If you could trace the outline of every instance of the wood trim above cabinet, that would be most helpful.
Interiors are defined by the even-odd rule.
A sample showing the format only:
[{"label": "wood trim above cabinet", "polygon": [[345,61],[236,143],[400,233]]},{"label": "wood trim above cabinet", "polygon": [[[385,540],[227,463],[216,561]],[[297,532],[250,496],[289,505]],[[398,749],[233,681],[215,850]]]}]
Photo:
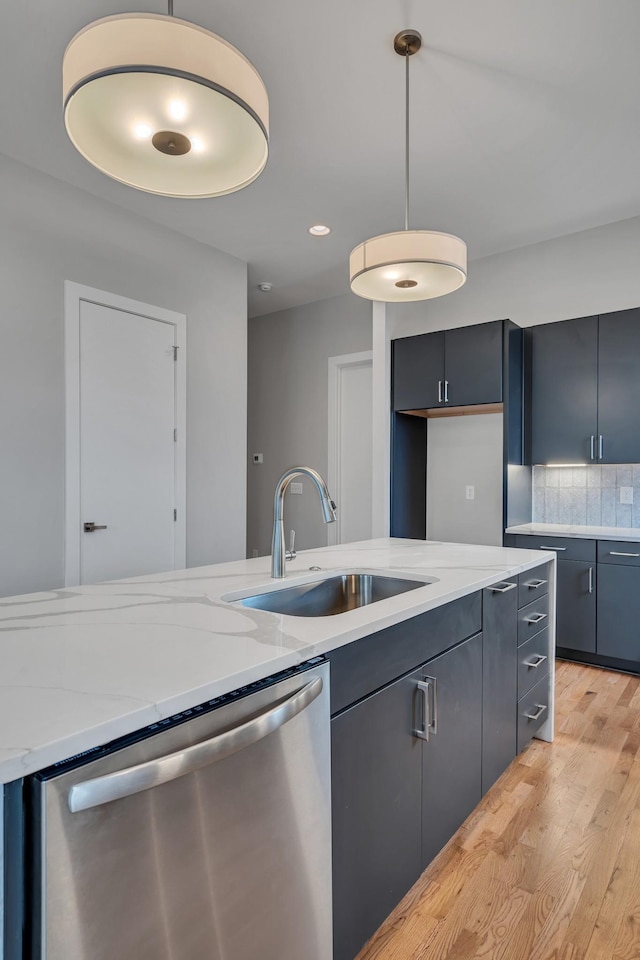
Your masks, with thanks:
[{"label": "wood trim above cabinet", "polygon": [[503,403],[488,403],[465,406],[426,409],[418,410],[407,410],[401,411],[406,415],[419,417],[427,419],[436,418],[479,415],[484,414],[490,414],[503,413],[504,407]]}]

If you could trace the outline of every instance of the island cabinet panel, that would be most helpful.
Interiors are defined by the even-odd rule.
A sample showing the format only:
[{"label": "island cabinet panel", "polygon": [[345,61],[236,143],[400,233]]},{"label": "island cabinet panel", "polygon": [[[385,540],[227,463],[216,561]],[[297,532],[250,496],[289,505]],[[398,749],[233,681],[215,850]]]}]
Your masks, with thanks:
[{"label": "island cabinet panel", "polygon": [[518,699],[517,682],[517,633],[518,581],[516,577],[497,583],[483,591],[483,621],[484,653],[482,665],[483,679],[482,750],[482,790],[483,794],[493,785],[516,755],[516,732],[514,726],[514,709]]},{"label": "island cabinet panel", "polygon": [[444,361],[445,335],[443,331],[394,340],[392,346],[393,353],[392,376],[393,410],[409,410],[439,407],[444,400],[445,365]]},{"label": "island cabinet panel", "polygon": [[331,714],[333,715],[406,673],[413,671],[420,665],[482,629],[482,599],[480,593],[473,593],[403,622],[399,623],[332,651],[328,655],[331,665]]},{"label": "island cabinet panel", "polygon": [[601,463],[640,463],[640,431],[638,427],[638,411],[640,407],[640,309],[635,308],[599,316],[598,361],[598,427],[599,445],[598,454]]},{"label": "island cabinet panel", "polygon": [[342,713],[332,721],[332,785],[334,941],[334,960],[352,960],[366,941],[384,920],[421,873],[421,741],[414,736],[416,705],[416,678],[410,674]]},{"label": "island cabinet panel", "polygon": [[429,714],[425,719],[425,727],[429,732],[429,741],[422,741],[422,868],[426,867],[452,836],[479,802],[482,795],[482,635],[479,634],[432,661],[418,674],[421,683],[426,683],[431,691],[427,698],[430,704]]},{"label": "island cabinet panel", "polygon": [[530,462],[537,464],[571,462],[588,462],[597,458],[598,409],[598,316],[593,316],[532,327],[526,332],[527,354],[527,367],[530,378]]}]

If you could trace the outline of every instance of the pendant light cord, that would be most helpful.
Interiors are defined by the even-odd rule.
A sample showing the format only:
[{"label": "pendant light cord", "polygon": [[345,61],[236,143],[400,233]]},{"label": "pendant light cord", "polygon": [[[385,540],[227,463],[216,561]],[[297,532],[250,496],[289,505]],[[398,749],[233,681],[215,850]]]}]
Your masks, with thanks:
[{"label": "pendant light cord", "polygon": [[408,46],[405,56],[405,230],[409,231],[409,181],[410,177],[409,166],[409,95],[410,91],[409,84],[409,62],[410,56]]}]

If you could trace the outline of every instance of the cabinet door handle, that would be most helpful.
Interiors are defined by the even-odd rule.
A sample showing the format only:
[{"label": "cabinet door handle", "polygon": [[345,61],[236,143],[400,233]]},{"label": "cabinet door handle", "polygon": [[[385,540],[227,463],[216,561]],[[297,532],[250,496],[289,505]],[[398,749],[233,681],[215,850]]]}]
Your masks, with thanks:
[{"label": "cabinet door handle", "polygon": [[535,669],[542,665],[548,658],[546,655],[537,654],[533,660],[529,661],[525,661],[525,665]]},{"label": "cabinet door handle", "polygon": [[498,585],[487,588],[492,592],[497,593],[504,593],[508,592],[513,589],[518,585],[514,582],[506,582],[499,586]]},{"label": "cabinet door handle", "polygon": [[536,705],[537,709],[534,714],[528,714],[530,713],[524,714],[526,718],[534,721],[540,718],[540,717],[547,708],[547,705]]},{"label": "cabinet door handle", "polygon": [[598,459],[601,460],[603,459],[603,435],[599,435],[598,448]]},{"label": "cabinet door handle", "polygon": [[610,555],[613,556],[627,557],[636,558],[640,557],[639,553],[624,552],[616,551],[610,551]]},{"label": "cabinet door handle", "polygon": [[538,589],[547,583],[549,581],[542,579],[537,580],[533,580],[526,583],[526,586],[530,589]]},{"label": "cabinet door handle", "polygon": [[445,379],[444,384],[444,402],[447,403],[449,402],[448,393],[448,380]]},{"label": "cabinet door handle", "polygon": [[107,529],[107,525],[100,525],[93,522],[83,522],[83,531],[89,533],[94,531]]},{"label": "cabinet door handle", "polygon": [[437,687],[436,678],[429,677],[425,677],[423,681],[417,681],[417,687],[422,695],[422,719],[421,723],[414,731],[415,736],[428,742],[430,741],[431,734],[437,735]]},{"label": "cabinet door handle", "polygon": [[596,458],[595,453],[595,436],[591,434],[590,441],[590,458],[593,462]]},{"label": "cabinet door handle", "polygon": [[438,380],[438,402],[441,403],[443,402],[442,391],[442,380]]},{"label": "cabinet door handle", "polygon": [[533,625],[537,624],[541,622],[548,617],[546,613],[540,613],[528,618],[525,618],[525,622]]},{"label": "cabinet door handle", "polygon": [[588,574],[588,593],[592,595],[594,588],[594,584],[593,567],[589,567]]},{"label": "cabinet door handle", "polygon": [[552,550],[560,552],[563,552],[567,550],[567,548],[558,546],[546,545],[539,545],[539,549],[546,550]]}]

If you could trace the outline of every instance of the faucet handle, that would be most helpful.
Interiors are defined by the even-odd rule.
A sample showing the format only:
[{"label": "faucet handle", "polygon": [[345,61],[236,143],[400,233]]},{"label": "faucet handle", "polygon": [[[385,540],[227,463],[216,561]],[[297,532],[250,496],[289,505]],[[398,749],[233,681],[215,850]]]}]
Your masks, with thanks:
[{"label": "faucet handle", "polygon": [[295,530],[291,528],[290,533],[290,543],[289,550],[286,551],[286,560],[289,561],[295,559],[297,555],[295,551]]}]

